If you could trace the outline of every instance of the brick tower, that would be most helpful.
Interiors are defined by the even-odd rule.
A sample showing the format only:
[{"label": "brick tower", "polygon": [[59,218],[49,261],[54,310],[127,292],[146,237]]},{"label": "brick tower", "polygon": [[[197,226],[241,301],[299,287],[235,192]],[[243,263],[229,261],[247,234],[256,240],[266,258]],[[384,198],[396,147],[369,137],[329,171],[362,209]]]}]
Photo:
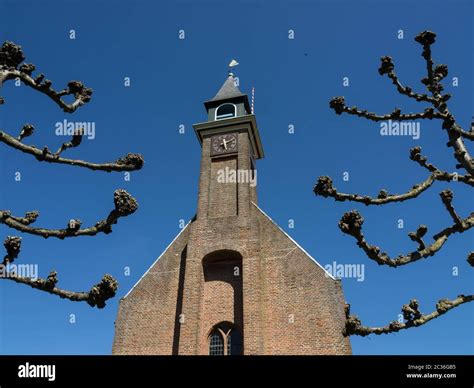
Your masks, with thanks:
[{"label": "brick tower", "polygon": [[197,214],[169,245],[138,282],[120,302],[112,354],[212,355],[327,354],[351,354],[350,340],[342,335],[345,321],[344,299],[340,281],[336,280],[258,207],[256,188],[256,161],[264,156],[262,145],[255,117],[251,112],[247,96],[238,89],[234,76],[231,72],[214,98],[204,103],[208,116],[207,121],[193,126],[202,149]]}]

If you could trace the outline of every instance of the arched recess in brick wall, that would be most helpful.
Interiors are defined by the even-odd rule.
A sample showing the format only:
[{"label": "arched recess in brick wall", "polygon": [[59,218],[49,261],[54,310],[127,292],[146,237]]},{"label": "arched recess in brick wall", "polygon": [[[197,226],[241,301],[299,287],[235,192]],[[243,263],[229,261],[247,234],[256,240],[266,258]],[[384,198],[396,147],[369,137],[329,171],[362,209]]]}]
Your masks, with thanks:
[{"label": "arched recess in brick wall", "polygon": [[203,338],[202,349],[208,353],[211,339],[216,343],[219,341],[218,334],[222,338],[225,346],[233,340],[231,348],[225,350],[225,354],[242,354],[243,334],[243,287],[242,256],[239,252],[232,250],[219,250],[208,254],[204,257],[202,262],[204,279],[201,318],[201,323],[205,337]]}]

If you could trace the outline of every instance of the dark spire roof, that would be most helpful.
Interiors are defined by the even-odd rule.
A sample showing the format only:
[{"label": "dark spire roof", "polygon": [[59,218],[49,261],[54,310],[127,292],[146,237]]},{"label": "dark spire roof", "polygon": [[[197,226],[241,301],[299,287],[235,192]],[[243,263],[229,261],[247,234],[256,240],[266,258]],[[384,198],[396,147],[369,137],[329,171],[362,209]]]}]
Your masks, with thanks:
[{"label": "dark spire roof", "polygon": [[212,108],[220,105],[225,102],[230,101],[236,103],[243,103],[245,107],[245,111],[249,114],[251,113],[251,109],[249,103],[247,95],[241,92],[236,84],[236,79],[232,73],[229,73],[228,77],[215,96],[210,100],[204,102],[204,105],[207,111]]},{"label": "dark spire roof", "polygon": [[236,87],[236,82],[233,74],[231,73],[230,72],[226,80],[222,86],[217,93],[210,101],[214,101],[228,99],[236,97],[244,96],[244,95],[239,89],[237,85]]}]

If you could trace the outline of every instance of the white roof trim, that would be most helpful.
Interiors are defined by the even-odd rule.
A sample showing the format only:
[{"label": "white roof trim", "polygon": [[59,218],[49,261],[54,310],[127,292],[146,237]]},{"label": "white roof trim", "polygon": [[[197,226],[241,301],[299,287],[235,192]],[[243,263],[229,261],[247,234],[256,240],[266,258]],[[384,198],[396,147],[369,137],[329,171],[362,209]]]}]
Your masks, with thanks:
[{"label": "white roof trim", "polygon": [[171,242],[159,256],[151,265],[135,284],[132,287],[122,299],[124,299],[128,297],[128,296],[133,290],[148,273],[151,269],[158,261],[167,251],[171,246],[179,237],[189,225],[191,223],[191,219],[181,230]]},{"label": "white roof trim", "polygon": [[253,202],[251,203],[265,216],[292,242],[311,259],[317,265],[327,274],[325,275],[331,278],[331,279],[336,280],[331,273],[330,273],[315,259],[302,247],[287,233],[269,216],[255,203]]}]

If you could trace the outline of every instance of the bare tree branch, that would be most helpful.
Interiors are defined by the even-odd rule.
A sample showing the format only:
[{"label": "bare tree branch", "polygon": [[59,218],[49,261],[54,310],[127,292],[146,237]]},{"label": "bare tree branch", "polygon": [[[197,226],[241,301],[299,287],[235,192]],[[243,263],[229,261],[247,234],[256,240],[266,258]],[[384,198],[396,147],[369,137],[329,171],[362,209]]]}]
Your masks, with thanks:
[{"label": "bare tree branch", "polygon": [[472,176],[474,176],[474,162],[463,141],[462,134],[468,132],[464,131],[448,108],[447,103],[451,96],[447,94],[442,95],[443,87],[440,81],[448,75],[448,69],[447,65],[438,65],[434,67],[431,50],[431,45],[435,43],[436,38],[436,34],[430,31],[425,31],[416,36],[415,40],[423,46],[423,50],[422,55],[426,62],[427,70],[427,77],[421,80],[426,86],[431,93],[434,99],[433,106],[444,116],[443,123],[443,129],[447,129],[449,141],[446,146],[454,148],[454,156],[459,163],[458,167],[462,167]]},{"label": "bare tree branch", "polygon": [[348,194],[340,192],[334,187],[332,179],[328,176],[323,176],[319,177],[317,182],[313,189],[314,194],[327,198],[330,197],[338,201],[349,201],[362,203],[366,205],[381,205],[393,202],[401,202],[418,197],[421,193],[425,191],[436,181],[447,181],[445,182],[457,181],[462,182],[474,187],[474,179],[470,176],[466,176],[455,173],[449,173],[441,170],[432,164],[427,162],[427,158],[421,155],[421,147],[415,147],[410,150],[410,158],[432,173],[425,181],[414,185],[408,192],[401,194],[389,194],[385,189],[381,189],[376,199],[367,195],[352,194]]},{"label": "bare tree branch", "polygon": [[350,306],[346,304],[346,323],[344,335],[348,336],[353,335],[366,336],[372,334],[376,334],[376,335],[393,333],[402,330],[421,326],[455,308],[463,304],[474,300],[474,295],[459,295],[458,297],[452,300],[444,299],[439,300],[436,306],[436,310],[428,314],[423,315],[419,310],[419,302],[415,299],[411,300],[409,304],[404,305],[402,308],[402,312],[405,322],[393,321],[386,326],[382,327],[371,327],[363,326],[359,318],[354,315],[350,315]]},{"label": "bare tree branch", "polygon": [[435,42],[436,34],[430,31],[424,31],[415,38],[417,42],[423,45],[423,50],[422,55],[426,62],[427,70],[427,77],[422,79],[422,82],[432,94],[432,98],[424,95],[413,93],[410,88],[404,88],[400,83],[393,70],[394,66],[391,57],[382,57],[379,72],[382,75],[386,73],[395,85],[400,93],[419,100],[432,103],[433,107],[426,108],[424,112],[418,113],[402,114],[400,109],[395,109],[391,114],[380,115],[364,110],[360,110],[356,106],[349,108],[345,103],[344,96],[334,97],[330,102],[330,107],[338,114],[346,113],[368,119],[377,122],[391,119],[399,121],[421,119],[432,119],[434,118],[443,120],[443,129],[447,130],[449,140],[446,146],[454,148],[454,156],[459,163],[458,167],[462,167],[472,176],[474,176],[474,162],[463,141],[463,138],[474,139],[474,132],[470,132],[464,131],[448,108],[447,103],[451,96],[450,94],[446,94],[442,95],[443,87],[440,82],[444,78],[448,75],[448,69],[447,65],[438,65],[434,67],[431,51],[431,45]]},{"label": "bare tree branch", "polygon": [[419,119],[444,119],[444,116],[440,112],[435,112],[433,108],[426,108],[423,112],[413,113],[402,113],[400,109],[396,108],[390,113],[381,115],[365,110],[360,110],[357,106],[349,107],[345,104],[345,100],[343,96],[337,96],[330,100],[330,106],[338,115],[345,113],[365,118],[369,120],[377,122],[390,120],[403,121],[407,121]]},{"label": "bare tree branch", "polygon": [[111,275],[105,274],[100,282],[92,287],[90,291],[86,292],[75,292],[61,289],[55,286],[58,282],[57,272],[51,271],[46,279],[41,278],[37,279],[17,275],[15,270],[11,264],[12,264],[19,254],[21,249],[21,237],[7,237],[4,243],[7,252],[3,264],[0,264],[0,279],[4,279],[11,280],[17,283],[23,284],[42,291],[59,296],[61,298],[73,301],[86,301],[90,306],[101,308],[105,307],[107,300],[115,296],[118,287],[118,283]]},{"label": "bare tree branch", "polygon": [[112,232],[112,225],[116,224],[119,218],[132,214],[137,210],[138,206],[137,200],[124,190],[115,190],[114,197],[115,208],[111,211],[106,219],[98,222],[94,226],[82,229],[80,228],[82,224],[80,220],[70,220],[66,229],[51,229],[30,227],[29,224],[33,221],[29,222],[32,216],[31,214],[35,214],[34,221],[38,217],[39,212],[30,212],[23,218],[11,216],[10,211],[0,211],[0,223],[7,225],[9,227],[25,233],[41,236],[45,238],[54,237],[62,239],[71,237],[86,236],[94,236],[99,233],[103,233],[108,234]]},{"label": "bare tree branch", "polygon": [[[11,42],[5,42],[0,48],[0,87],[8,80],[19,79],[26,85],[44,94],[54,101],[64,112],[70,113],[91,100],[92,90],[88,88],[78,81],[70,81],[64,90],[57,91],[52,88],[52,82],[45,79],[43,74],[34,77],[35,66],[31,64],[22,64],[25,58],[21,47]],[[10,280],[73,301],[84,301],[94,307],[103,308],[107,300],[115,296],[118,286],[117,282],[111,275],[105,275],[99,283],[94,286],[87,292],[77,292],[61,289],[56,286],[58,280],[56,271],[52,271],[46,279],[34,279],[30,277],[20,276],[16,273],[14,261],[18,258],[21,248],[21,237],[9,236],[4,241],[6,254],[0,267],[0,278]],[[115,208],[111,211],[106,219],[98,222],[92,227],[81,229],[81,220],[71,220],[66,229],[50,229],[31,227],[40,214],[36,211],[27,212],[24,217],[13,216],[10,211],[0,211],[0,222],[19,231],[45,237],[56,237],[60,239],[85,235],[93,236],[101,232],[110,233],[120,217],[125,217],[135,212],[138,207],[137,201],[124,190],[115,190],[114,199]],[[83,134],[81,130],[76,131],[69,142],[64,142],[54,154],[46,146],[42,149],[24,144],[22,141],[33,134],[35,129],[31,124],[25,124],[21,130],[19,136],[15,138],[0,130],[0,141],[9,146],[22,152],[35,156],[37,160],[52,163],[65,164],[88,168],[92,170],[113,171],[133,171],[141,169],[144,163],[142,155],[136,154],[130,154],[111,163],[96,164],[80,160],[66,159],[61,157],[62,153],[69,148],[78,147],[81,143]],[[74,96],[73,103],[67,103],[62,99],[66,96]],[[6,101],[0,96],[0,105]]]},{"label": "bare tree branch", "polygon": [[472,252],[470,252],[468,256],[467,261],[473,268],[474,266],[474,251]]},{"label": "bare tree branch", "polygon": [[[339,193],[333,185],[331,177],[321,176],[313,189],[316,195],[333,198],[337,201],[353,201],[371,205],[381,205],[391,202],[400,202],[417,197],[429,188],[436,181],[454,182],[460,181],[474,188],[474,162],[464,143],[464,139],[474,140],[474,130],[464,131],[446,105],[452,95],[443,92],[442,80],[448,75],[448,66],[443,64],[435,65],[432,57],[431,46],[435,41],[437,35],[430,31],[425,31],[416,36],[415,40],[423,46],[422,55],[426,63],[426,77],[421,80],[431,95],[412,92],[412,88],[403,86],[394,70],[394,64],[390,56],[381,57],[381,64],[378,70],[380,75],[387,75],[399,93],[420,102],[426,102],[432,105],[420,113],[402,114],[400,109],[395,109],[392,113],[381,115],[354,107],[349,108],[341,96],[332,98],[329,105],[338,115],[345,113],[375,121],[390,120],[441,119],[443,129],[447,131],[449,140],[447,146],[454,150],[454,156],[458,163],[455,168],[463,168],[468,174],[449,173],[428,162],[427,157],[422,155],[420,146],[410,149],[410,158],[429,171],[430,175],[425,181],[416,185],[406,193],[389,195],[386,190],[381,190],[376,198],[354,194]],[[417,250],[405,255],[400,255],[393,259],[386,253],[381,251],[379,247],[369,244],[362,233],[363,217],[355,210],[345,213],[338,224],[341,231],[355,238],[359,247],[366,253],[369,258],[381,265],[396,267],[410,263],[432,256],[439,251],[452,234],[464,232],[474,227],[474,212],[464,219],[459,216],[452,203],[453,195],[452,190],[444,190],[440,193],[441,201],[455,223],[433,236],[434,242],[428,245],[423,241],[428,229],[425,225],[420,225],[416,231],[408,234],[409,238],[418,244]],[[346,305],[346,326],[344,334],[348,336],[352,335],[387,334],[422,325],[456,307],[473,300],[474,295],[459,295],[455,300],[440,299],[436,306],[436,311],[425,315],[420,312],[418,301],[414,299],[402,307],[404,322],[394,321],[383,327],[371,327],[363,326],[359,318],[350,314],[350,306]],[[470,252],[466,260],[474,268],[474,252]]]},{"label": "bare tree branch", "polygon": [[[43,73],[34,78],[32,75],[36,68],[34,64],[27,64],[19,65],[24,61],[25,57],[21,47],[11,42],[5,42],[0,49],[0,87],[6,81],[14,79],[20,79],[26,85],[44,94],[54,101],[64,112],[71,113],[81,106],[90,101],[93,90],[86,87],[79,81],[70,81],[64,90],[56,91],[51,88],[52,84],[50,80],[44,79]],[[66,103],[61,97],[73,95],[75,99],[71,104]],[[2,103],[5,101],[2,98]]]},{"label": "bare tree branch", "polygon": [[436,180],[449,182],[453,181],[455,182],[459,181],[474,187],[474,177],[467,175],[461,175],[457,173],[449,173],[441,170],[437,167],[430,163],[428,163],[428,157],[421,155],[421,147],[413,147],[410,151],[410,159],[418,163],[418,164],[434,174]]},{"label": "bare tree branch", "polygon": [[[21,64],[25,58],[21,47],[11,42],[5,42],[0,49],[0,87],[6,80],[19,79],[32,88],[48,96],[60,106],[65,112],[72,113],[79,107],[90,101],[93,89],[86,88],[80,81],[69,81],[68,87],[58,92],[51,88],[52,81],[44,80],[44,75],[40,75],[35,78],[31,76],[36,67],[31,64]],[[56,153],[50,152],[47,146],[41,149],[21,143],[23,139],[33,134],[35,128],[30,124],[26,124],[22,129],[17,139],[0,130],[0,141],[22,152],[35,156],[37,160],[52,163],[64,164],[109,172],[114,171],[133,171],[141,169],[144,163],[142,155],[136,154],[130,154],[113,162],[100,164],[79,160],[68,159],[60,157],[62,151],[81,145],[82,134],[76,132],[70,141],[63,143]],[[70,105],[64,102],[61,97],[73,95],[75,99]],[[0,104],[4,104],[4,100],[0,98]]]},{"label": "bare tree branch", "polygon": [[418,101],[422,101],[432,103],[434,102],[434,99],[426,94],[414,93],[411,88],[407,86],[405,88],[399,80],[394,70],[394,65],[391,56],[382,56],[381,59],[381,65],[379,69],[379,74],[383,76],[385,73],[390,78],[392,82],[396,87],[399,93],[405,95]]},{"label": "bare tree branch", "polygon": [[[9,215],[10,218],[19,223],[25,225],[29,225],[35,222],[36,220],[39,216],[39,212],[35,210],[36,211],[30,211],[26,213],[24,217],[18,217]],[[1,215],[0,214],[0,219],[4,216],[6,217],[8,215]],[[8,211],[5,213],[9,213]]]},{"label": "bare tree branch", "polygon": [[22,239],[20,237],[14,236],[8,236],[5,240],[4,242],[4,246],[6,250],[7,253],[4,258],[2,265],[6,265],[12,263],[18,256],[20,252]]},{"label": "bare tree branch", "polygon": [[64,151],[70,148],[74,148],[79,146],[81,144],[82,140],[82,135],[81,131],[75,131],[75,134],[74,134],[69,142],[64,142],[58,150],[53,156],[57,157]]},{"label": "bare tree branch", "polygon": [[452,234],[464,232],[474,226],[474,213],[459,223],[456,223],[433,236],[434,242],[427,246],[421,239],[427,233],[427,226],[421,225],[416,232],[410,232],[409,237],[414,241],[416,241],[420,244],[417,250],[405,255],[400,255],[393,260],[387,253],[381,251],[379,247],[368,243],[365,238],[362,232],[362,227],[364,220],[362,216],[355,210],[344,214],[339,223],[339,227],[343,233],[353,236],[357,240],[357,244],[366,254],[369,258],[381,265],[386,265],[393,268],[408,264],[419,260],[425,258],[432,256],[441,249],[444,244]]},{"label": "bare tree branch", "polygon": [[107,300],[115,296],[118,287],[118,283],[111,275],[105,274],[100,282],[92,287],[90,291],[86,292],[77,292],[61,289],[54,285],[58,282],[57,273],[53,270],[46,279],[31,279],[31,278],[8,274],[2,279],[8,279],[21,284],[27,285],[31,287],[60,297],[72,301],[86,301],[91,307],[104,308]]},{"label": "bare tree branch", "polygon": [[450,215],[456,224],[462,226],[463,222],[463,221],[457,213],[454,208],[452,204],[453,196],[454,196],[452,191],[448,189],[444,190],[440,193],[440,195],[441,199],[447,210]]},{"label": "bare tree branch", "polygon": [[474,132],[472,129],[469,131],[468,132],[463,130],[461,127],[456,124],[454,124],[451,129],[455,132],[462,136],[462,137],[470,140],[474,140]]},{"label": "bare tree branch", "polygon": [[443,126],[448,132],[448,136],[449,140],[446,145],[454,149],[454,156],[459,163],[456,168],[463,168],[474,178],[474,163],[472,157],[469,153],[466,147],[460,134],[461,131],[462,133],[462,129],[457,123],[449,124],[450,120],[444,122]]},{"label": "bare tree branch", "polygon": [[[414,93],[411,88],[403,86],[394,71],[394,65],[391,57],[386,56],[381,58],[381,65],[379,69],[379,75],[387,74],[400,93],[417,100],[432,103],[433,107],[426,108],[423,113],[402,114],[400,109],[395,109],[391,114],[380,115],[353,107],[349,108],[345,102],[344,97],[334,97],[330,102],[330,107],[338,114],[347,113],[375,121],[388,120],[439,119],[443,120],[443,128],[448,131],[450,140],[447,146],[455,148],[455,157],[461,163],[457,167],[464,167],[469,175],[462,175],[442,171],[432,164],[427,162],[427,158],[421,155],[421,148],[417,147],[410,149],[410,158],[428,170],[431,174],[427,179],[404,194],[389,194],[385,189],[381,190],[376,198],[354,194],[339,193],[328,176],[321,176],[313,190],[316,195],[333,198],[337,201],[353,201],[363,203],[367,205],[380,205],[392,202],[400,202],[410,199],[415,198],[430,187],[435,180],[444,181],[459,181],[474,187],[474,177],[472,173],[474,168],[471,157],[465,148],[462,137],[470,138],[472,134],[462,130],[456,122],[453,115],[448,111],[446,102],[451,98],[449,94],[442,95],[443,88],[440,81],[448,75],[448,69],[446,65],[434,65],[431,55],[431,46],[435,41],[436,35],[428,30],[418,35],[415,40],[424,46],[422,56],[426,59],[427,77],[421,81],[432,95]],[[363,219],[357,211],[348,212],[341,219],[339,226],[342,231],[356,238],[359,247],[363,249],[369,257],[379,263],[395,267],[406,264],[434,255],[443,245],[451,234],[464,232],[474,226],[474,215],[472,214],[464,220],[459,217],[452,206],[452,191],[446,190],[440,194],[444,205],[455,223],[434,236],[434,242],[427,246],[422,238],[428,229],[424,226],[420,226],[416,232],[409,233],[409,237],[419,245],[417,251],[392,259],[378,247],[368,244],[362,233]]]},{"label": "bare tree branch", "polygon": [[[436,34],[430,31],[424,31],[415,37],[415,41],[421,44],[423,47],[422,55],[426,62],[427,74],[427,79],[421,81],[426,85],[428,90],[433,93],[436,91],[433,88],[434,84],[433,67],[433,62],[431,52],[431,45],[435,42]],[[441,91],[438,88],[437,91]]]},{"label": "bare tree branch", "polygon": [[139,154],[135,154],[129,153],[128,155],[113,162],[98,164],[81,160],[67,159],[59,156],[63,150],[74,146],[72,140],[70,147],[67,142],[60,148],[56,154],[51,153],[46,146],[42,150],[33,146],[26,145],[20,141],[4,132],[0,130],[0,141],[22,152],[35,156],[38,161],[43,161],[51,163],[65,164],[73,166],[83,167],[93,170],[97,170],[109,172],[116,171],[114,172],[133,171],[138,170],[142,168],[144,163],[143,157]]},{"label": "bare tree branch", "polygon": [[436,179],[433,172],[426,180],[413,186],[411,190],[403,194],[390,194],[384,189],[380,190],[377,198],[373,198],[367,195],[363,196],[358,194],[349,194],[338,192],[334,186],[331,178],[327,176],[323,176],[319,177],[318,181],[313,190],[315,194],[326,198],[331,197],[338,201],[348,201],[359,202],[368,205],[381,205],[392,202],[403,202],[403,201],[415,198],[430,187]]}]

